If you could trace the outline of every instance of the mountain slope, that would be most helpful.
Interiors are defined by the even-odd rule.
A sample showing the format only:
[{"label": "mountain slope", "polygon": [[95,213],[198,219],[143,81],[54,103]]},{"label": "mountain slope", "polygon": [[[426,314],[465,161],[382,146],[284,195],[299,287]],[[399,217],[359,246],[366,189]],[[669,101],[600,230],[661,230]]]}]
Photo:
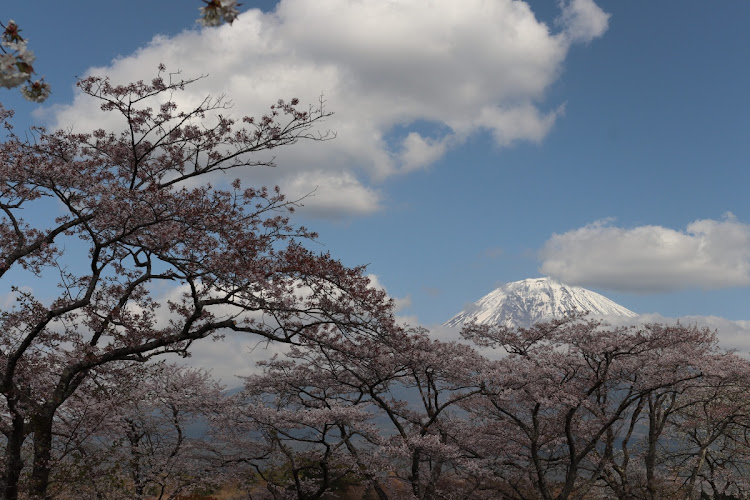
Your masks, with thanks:
[{"label": "mountain slope", "polygon": [[475,321],[480,324],[500,324],[510,327],[527,327],[538,321],[564,317],[577,312],[587,312],[595,316],[611,316],[634,317],[638,315],[601,295],[581,287],[564,285],[550,278],[536,278],[509,283],[495,290],[449,320],[443,325],[454,327],[460,326],[471,321]]}]

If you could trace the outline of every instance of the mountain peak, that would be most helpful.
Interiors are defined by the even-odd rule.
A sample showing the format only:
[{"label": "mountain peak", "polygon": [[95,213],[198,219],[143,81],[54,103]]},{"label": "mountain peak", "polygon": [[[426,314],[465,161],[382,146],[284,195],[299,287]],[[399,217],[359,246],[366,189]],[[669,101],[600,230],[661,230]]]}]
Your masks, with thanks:
[{"label": "mountain peak", "polygon": [[578,286],[568,286],[548,277],[521,280],[509,283],[491,292],[446,322],[446,326],[457,327],[472,321],[482,324],[503,325],[510,327],[527,327],[540,321],[565,317],[571,314],[587,312],[594,316],[607,316],[636,317],[637,314],[617,304],[604,296]]}]

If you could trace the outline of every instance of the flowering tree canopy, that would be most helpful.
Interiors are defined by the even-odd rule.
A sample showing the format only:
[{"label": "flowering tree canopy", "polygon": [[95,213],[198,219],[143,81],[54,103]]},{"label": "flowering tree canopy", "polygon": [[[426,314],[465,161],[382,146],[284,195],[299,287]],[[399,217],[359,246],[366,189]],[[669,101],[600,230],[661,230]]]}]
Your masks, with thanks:
[{"label": "flowering tree canopy", "polygon": [[156,497],[169,500],[199,488],[211,487],[226,481],[219,454],[213,448],[206,434],[212,420],[226,412],[231,401],[206,371],[161,362],[156,364],[113,363],[89,378],[60,408],[54,427],[53,464],[50,493],[55,497],[98,498],[130,500]]},{"label": "flowering tree canopy", "polygon": [[[244,187],[236,180],[227,191],[198,182],[208,174],[270,163],[253,154],[306,139],[319,140],[327,138],[311,128],[329,114],[321,107],[299,110],[297,99],[280,100],[262,117],[243,117],[240,126],[225,115],[224,101],[208,98],[193,110],[179,111],[171,97],[192,82],[172,79],[162,66],[153,81],[116,85],[105,78],[90,77],[78,82],[83,93],[100,101],[103,112],[122,116],[124,132],[97,130],[87,134],[34,128],[32,140],[16,136],[11,125],[12,111],[0,110],[6,133],[0,148],[0,279],[13,287],[16,304],[0,313],[0,391],[3,411],[0,426],[6,437],[3,478],[6,498],[15,498],[24,464],[20,454],[27,438],[33,439],[31,494],[43,497],[49,481],[52,429],[57,410],[91,374],[112,362],[142,362],[166,353],[186,354],[193,341],[230,331],[287,343],[319,342],[333,335],[376,336],[392,327],[391,304],[384,293],[373,289],[362,268],[347,268],[327,254],[314,254],[302,245],[316,234],[290,223],[289,215],[297,205],[275,189]],[[58,294],[47,288],[41,295],[18,285],[40,278],[57,281]],[[165,285],[176,293],[162,302],[152,290]]]},{"label": "flowering tree canopy", "polygon": [[237,401],[224,426],[245,436],[245,442],[235,436],[224,447],[253,465],[277,498],[294,491],[293,498],[317,498],[336,487],[335,478],[346,477],[382,500],[394,498],[546,499],[663,498],[745,498],[748,492],[750,403],[750,362],[718,348],[714,332],[690,326],[642,325],[638,327],[614,327],[592,320],[577,318],[538,324],[524,329],[470,325],[462,333],[484,348],[496,348],[504,354],[488,360],[469,346],[432,340],[422,331],[399,330],[376,342],[349,340],[295,347],[286,356],[264,363],[264,374],[248,378],[244,398]]}]

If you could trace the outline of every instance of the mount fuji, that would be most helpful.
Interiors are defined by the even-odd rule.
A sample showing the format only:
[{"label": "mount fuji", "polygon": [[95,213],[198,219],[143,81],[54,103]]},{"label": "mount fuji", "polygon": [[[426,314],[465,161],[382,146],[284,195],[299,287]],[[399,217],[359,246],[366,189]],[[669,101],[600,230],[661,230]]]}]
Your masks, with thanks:
[{"label": "mount fuji", "polygon": [[574,313],[588,312],[591,316],[599,316],[633,318],[639,315],[601,295],[581,287],[565,285],[547,277],[512,282],[496,289],[450,319],[443,325],[451,327],[458,327],[475,320],[478,324],[503,325],[511,328],[520,327],[527,327],[539,321],[562,318]]}]

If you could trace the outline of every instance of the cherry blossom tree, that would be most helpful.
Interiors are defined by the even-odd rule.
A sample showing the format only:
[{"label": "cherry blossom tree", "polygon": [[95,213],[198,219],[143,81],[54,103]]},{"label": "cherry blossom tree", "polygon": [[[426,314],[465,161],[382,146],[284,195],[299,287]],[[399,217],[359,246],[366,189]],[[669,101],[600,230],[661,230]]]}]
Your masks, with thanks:
[{"label": "cherry blossom tree", "polygon": [[[360,483],[380,499],[397,498],[433,499],[453,495],[471,496],[474,485],[467,481],[463,472],[472,456],[463,444],[468,422],[459,415],[459,403],[480,393],[472,376],[483,360],[469,346],[432,340],[423,329],[397,329],[380,338],[330,338],[325,341],[292,348],[284,357],[263,363],[265,373],[249,377],[236,415],[229,420],[228,427],[240,430],[246,436],[263,436],[263,440],[225,446],[237,450],[238,458],[251,462],[275,498],[282,498],[282,492],[296,491],[294,498],[318,498],[332,490],[334,481],[345,478]],[[289,471],[284,475],[276,474],[279,469]]]},{"label": "cherry blossom tree", "polygon": [[[245,472],[239,476],[245,488],[252,493],[253,498],[281,498],[316,499],[366,480],[367,476],[376,472],[371,469],[360,469],[359,465],[347,450],[347,443],[365,433],[375,433],[375,429],[367,422],[371,416],[355,406],[330,404],[320,407],[273,406],[247,395],[233,413],[227,413],[223,416],[230,427],[222,429],[219,437],[223,440],[222,453],[226,462],[240,467],[235,470],[235,474]],[[231,441],[227,441],[227,436],[232,436]]]},{"label": "cherry blossom tree", "polygon": [[[82,93],[100,101],[103,112],[120,115],[125,130],[120,133],[98,130],[89,133],[33,128],[33,136],[18,137],[11,127],[12,110],[0,110],[6,134],[0,148],[0,281],[13,288],[16,304],[0,313],[0,390],[3,411],[0,427],[6,439],[1,485],[5,498],[17,498],[22,470],[31,464],[29,487],[31,497],[45,498],[50,479],[53,430],[57,411],[95,371],[111,362],[141,362],[169,353],[187,355],[193,341],[233,331],[283,343],[315,342],[334,336],[378,336],[392,328],[392,305],[383,292],[372,288],[361,267],[347,268],[327,254],[316,254],[302,245],[316,234],[290,223],[289,215],[297,205],[275,189],[244,187],[236,180],[227,190],[200,183],[208,174],[270,164],[254,154],[303,140],[327,139],[312,128],[329,114],[321,106],[300,111],[297,99],[279,100],[262,118],[244,117],[240,126],[230,117],[222,99],[208,98],[193,110],[179,111],[172,97],[192,82],[167,74],[162,66],[153,81],[116,85],[105,78],[90,77],[78,82]],[[162,303],[154,291],[159,285],[181,290],[181,296]],[[57,295],[47,284],[42,295],[23,285],[39,279],[57,281]],[[23,463],[22,449],[29,438],[34,453],[30,464]]]},{"label": "cherry blossom tree", "polygon": [[[648,407],[649,443],[657,433],[652,428],[656,422],[658,431],[664,434],[658,451],[649,446],[647,466],[662,471],[660,485],[669,487],[673,497],[691,498],[704,492],[715,497],[735,495],[741,497],[748,493],[748,442],[746,436],[750,415],[750,400],[747,396],[750,385],[750,368],[745,360],[729,354],[705,359],[701,367],[704,376],[698,381],[680,387],[657,405],[651,402]],[[657,485],[647,482],[649,498],[657,498]],[[649,473],[646,478],[652,479],[657,474]],[[661,418],[650,417],[653,412]]]},{"label": "cherry blossom tree", "polygon": [[[486,470],[494,472],[505,498],[678,498],[694,498],[709,449],[725,432],[728,423],[746,414],[747,401],[736,397],[737,380],[747,380],[748,362],[719,349],[714,332],[696,327],[653,325],[628,328],[611,328],[597,321],[573,319],[540,324],[528,329],[511,330],[504,327],[469,326],[463,333],[480,344],[504,349],[509,355],[488,365],[482,376],[482,398],[472,399],[466,407],[480,430],[475,448]],[[674,442],[685,432],[694,437],[692,445],[675,447]],[[699,409],[702,416],[688,418]],[[727,397],[736,403],[728,406]]]},{"label": "cherry blossom tree", "polygon": [[222,449],[231,451],[233,461],[251,464],[271,498],[321,498],[341,480],[360,482],[373,498],[569,499],[574,498],[696,498],[702,494],[718,498],[741,497],[747,492],[749,407],[750,362],[719,348],[714,332],[692,326],[647,324],[636,327],[617,327],[579,317],[517,329],[471,325],[463,330],[464,336],[481,346],[499,348],[505,355],[487,359],[466,345],[432,340],[423,329],[390,329],[384,336],[352,337],[331,336],[291,348],[286,355],[264,363],[264,373],[247,378],[247,386],[225,421],[238,433]]},{"label": "cherry blossom tree", "polygon": [[146,498],[171,499],[199,488],[216,487],[226,480],[220,460],[208,437],[211,422],[224,412],[231,401],[206,371],[163,363],[106,367],[106,376],[95,372],[59,410],[54,429],[51,489],[55,496],[86,496],[91,498],[124,499],[139,499]]},{"label": "cherry blossom tree", "polygon": [[[365,483],[382,498],[387,498],[384,483],[391,469],[389,460],[379,457],[374,453],[381,440],[381,431],[373,420],[377,416],[372,411],[370,394],[341,371],[357,369],[356,363],[367,364],[366,358],[353,352],[354,344],[344,353],[340,348],[346,343],[332,338],[324,344],[293,346],[285,356],[261,363],[264,373],[246,377],[245,389],[238,397],[232,413],[226,413],[220,438],[227,442],[222,448],[231,462],[249,464],[254,473],[248,488],[256,490],[262,485],[268,498],[293,498],[304,499],[321,498],[343,483]],[[382,382],[378,389],[381,393],[393,378],[387,366],[379,365]],[[379,349],[385,339],[366,339],[358,345]],[[344,367],[340,361],[350,355],[355,356]],[[258,492],[252,496],[265,497]]]}]

